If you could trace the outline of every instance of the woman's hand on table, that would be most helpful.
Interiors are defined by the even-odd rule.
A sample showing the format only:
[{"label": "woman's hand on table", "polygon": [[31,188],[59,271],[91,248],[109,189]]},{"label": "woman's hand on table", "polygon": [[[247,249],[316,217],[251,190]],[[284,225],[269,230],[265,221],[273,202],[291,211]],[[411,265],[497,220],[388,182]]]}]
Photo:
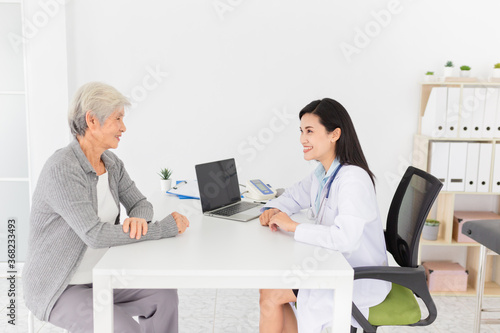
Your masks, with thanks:
[{"label": "woman's hand on table", "polygon": [[278,209],[276,208],[272,208],[264,211],[259,217],[260,222],[262,226],[268,226],[271,220],[271,217],[280,212],[282,212]]},{"label": "woman's hand on table", "polygon": [[287,214],[283,212],[279,212],[279,213],[273,215],[270,220],[269,226],[272,231],[277,231],[278,227],[285,231],[291,232],[295,232],[296,228],[299,224],[291,219]]},{"label": "woman's hand on table", "polygon": [[126,218],[123,223],[123,231],[126,233],[130,233],[130,238],[135,238],[138,240],[140,239],[142,235],[146,235],[146,234],[148,230],[148,225],[146,220],[145,219],[132,217],[133,218]]},{"label": "woman's hand on table", "polygon": [[189,227],[189,221],[186,216],[183,215],[176,212],[172,212],[171,214],[173,218],[174,218],[178,228],[180,234],[184,233],[187,227]]}]

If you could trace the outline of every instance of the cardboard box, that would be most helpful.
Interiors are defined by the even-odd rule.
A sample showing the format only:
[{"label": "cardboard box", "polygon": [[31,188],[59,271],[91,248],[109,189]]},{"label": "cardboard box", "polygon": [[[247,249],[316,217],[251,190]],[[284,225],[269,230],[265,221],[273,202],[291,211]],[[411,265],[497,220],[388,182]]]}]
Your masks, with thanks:
[{"label": "cardboard box", "polygon": [[479,220],[500,220],[500,215],[496,214],[492,212],[480,211],[454,211],[453,228],[453,239],[458,242],[463,243],[476,243],[476,241],[463,234],[462,233],[462,227],[464,223],[468,221]]},{"label": "cardboard box", "polygon": [[468,272],[461,265],[447,261],[430,261],[422,263],[426,271],[428,288],[431,292],[436,291],[466,291],[467,289]]}]

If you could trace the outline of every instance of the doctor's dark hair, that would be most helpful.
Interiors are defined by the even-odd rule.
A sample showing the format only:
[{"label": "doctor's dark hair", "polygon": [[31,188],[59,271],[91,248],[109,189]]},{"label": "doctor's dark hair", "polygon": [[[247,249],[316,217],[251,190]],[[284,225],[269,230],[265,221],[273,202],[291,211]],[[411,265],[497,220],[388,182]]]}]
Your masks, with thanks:
[{"label": "doctor's dark hair", "polygon": [[340,127],[341,134],[339,139],[336,144],[335,153],[341,164],[346,165],[354,165],[360,167],[366,171],[370,177],[375,187],[375,177],[369,168],[357,136],[354,126],[350,117],[345,108],[338,102],[329,98],[324,99],[311,102],[300,111],[299,116],[299,121],[305,114],[310,113],[319,117],[320,122],[326,129],[329,133]]}]

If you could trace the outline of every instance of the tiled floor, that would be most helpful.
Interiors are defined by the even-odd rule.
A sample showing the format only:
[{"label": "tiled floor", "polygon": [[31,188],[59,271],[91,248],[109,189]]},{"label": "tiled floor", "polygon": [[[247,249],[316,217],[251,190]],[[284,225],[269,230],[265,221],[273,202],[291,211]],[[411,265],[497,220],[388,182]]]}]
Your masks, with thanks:
[{"label": "tiled floor", "polygon": [[[259,309],[258,302],[259,295],[257,290],[238,290],[188,289],[179,291],[180,302],[179,307],[180,333],[187,333],[244,333],[258,332]],[[436,296],[434,299],[438,309],[438,318],[431,326],[414,328],[394,327],[390,328],[386,327],[379,329],[381,333],[410,332],[471,333],[474,317],[475,297],[452,297]],[[18,307],[16,315],[16,327],[7,323],[7,307],[9,299],[7,295],[7,281],[5,277],[0,278],[0,332],[11,333],[27,333],[27,310],[24,305],[20,280],[16,288],[18,293],[17,303]],[[49,324],[35,320],[35,333],[61,333],[62,330]],[[487,333],[500,332],[500,325],[481,325],[481,332]],[[500,308],[500,298],[486,298],[483,306]]]}]

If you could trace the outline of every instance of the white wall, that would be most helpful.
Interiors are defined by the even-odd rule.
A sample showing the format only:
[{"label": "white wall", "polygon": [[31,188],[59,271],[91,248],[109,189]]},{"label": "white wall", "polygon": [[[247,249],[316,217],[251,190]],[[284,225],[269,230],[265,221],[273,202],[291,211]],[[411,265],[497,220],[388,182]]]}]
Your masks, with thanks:
[{"label": "white wall", "polygon": [[24,23],[23,42],[26,48],[26,56],[27,60],[26,67],[29,125],[30,138],[29,142],[32,185],[33,191],[40,172],[48,157],[56,150],[66,145],[69,141],[67,126],[67,109],[68,83],[66,35],[65,7],[55,0],[41,1],[28,0],[23,2],[24,6]]},{"label": "white wall", "polygon": [[[431,69],[439,75],[444,62],[451,59],[459,66],[465,64],[471,66],[475,76],[487,77],[493,64],[500,61],[500,45],[495,38],[500,30],[497,14],[500,4],[496,1],[432,0],[370,1],[263,1],[223,0],[160,1],[74,0],[66,5],[68,92],[71,96],[82,83],[98,79],[113,85],[132,98],[136,105],[125,118],[128,129],[117,152],[127,165],[129,172],[146,195],[159,190],[157,171],[163,167],[174,168],[174,179],[194,178],[194,164],[235,156],[240,168],[240,182],[257,176],[278,187],[287,186],[305,176],[312,166],[302,159],[297,116],[300,109],[312,100],[328,96],[341,102],[351,114],[369,163],[377,178],[377,192],[382,215],[384,219],[399,178],[411,162],[412,138],[416,131],[419,106],[419,86],[423,73]],[[54,86],[60,92],[58,79],[45,75],[43,85],[38,85],[33,105],[40,106],[36,126],[45,129],[49,142],[57,141],[67,132],[65,120],[61,121],[66,96],[52,94]],[[45,156],[53,151],[53,144],[38,146],[33,153]],[[57,50],[56,58],[64,62],[64,50]],[[56,110],[47,104],[54,99],[59,101]],[[258,148],[252,148],[252,138],[259,138]],[[360,31],[367,31],[371,36],[363,37]],[[34,129],[35,140],[41,134]],[[154,78],[149,72],[159,72]]]}]

